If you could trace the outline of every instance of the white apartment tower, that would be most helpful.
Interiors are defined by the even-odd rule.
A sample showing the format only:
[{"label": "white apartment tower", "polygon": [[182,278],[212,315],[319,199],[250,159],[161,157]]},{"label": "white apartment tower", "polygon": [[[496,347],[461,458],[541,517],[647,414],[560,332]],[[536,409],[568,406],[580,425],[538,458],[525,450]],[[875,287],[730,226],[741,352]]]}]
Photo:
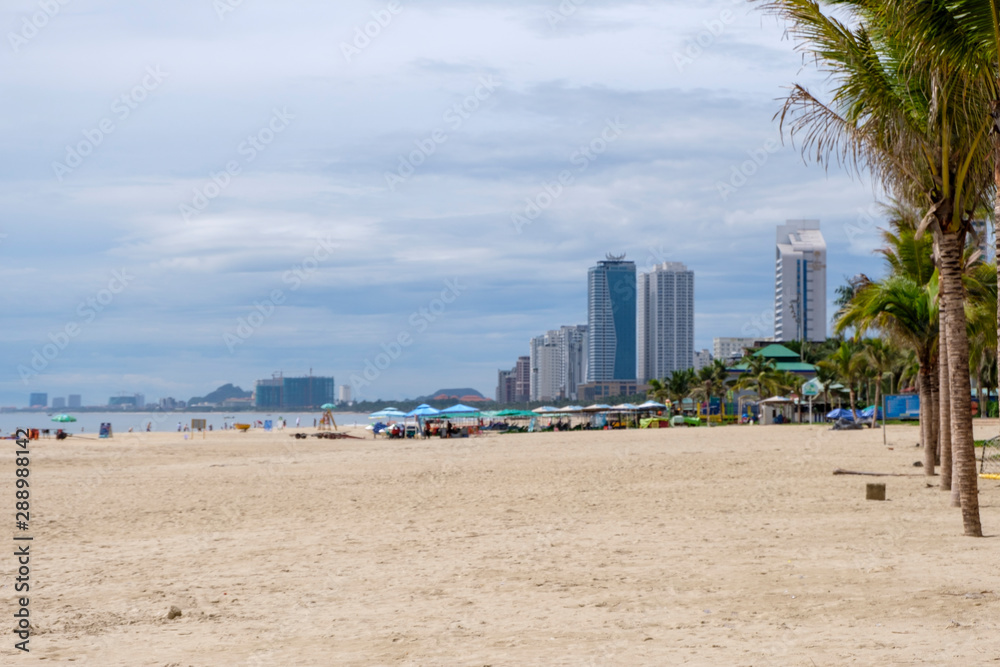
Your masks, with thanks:
[{"label": "white apartment tower", "polygon": [[640,382],[665,378],[675,371],[688,369],[694,367],[694,273],[681,263],[670,262],[656,265],[652,271],[639,274],[637,281],[637,363]]},{"label": "white apartment tower", "polygon": [[577,386],[585,382],[587,370],[587,325],[562,326],[559,330],[550,330],[546,334],[530,339],[530,400],[541,401],[577,398]]},{"label": "white apartment tower", "polygon": [[826,246],[818,220],[791,220],[777,227],[774,340],[779,341],[806,340],[819,343],[826,339]]}]

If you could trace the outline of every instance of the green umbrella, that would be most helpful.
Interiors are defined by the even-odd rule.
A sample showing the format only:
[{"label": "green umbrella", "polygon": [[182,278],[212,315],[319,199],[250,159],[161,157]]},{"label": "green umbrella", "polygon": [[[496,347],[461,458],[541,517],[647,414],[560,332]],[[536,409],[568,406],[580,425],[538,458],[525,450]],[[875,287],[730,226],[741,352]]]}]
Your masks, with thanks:
[{"label": "green umbrella", "polygon": [[74,417],[66,414],[61,414],[52,418],[52,421],[57,422],[75,422],[78,420]]},{"label": "green umbrella", "polygon": [[321,406],[321,409],[326,410],[332,410],[335,406],[330,403],[326,403]]}]

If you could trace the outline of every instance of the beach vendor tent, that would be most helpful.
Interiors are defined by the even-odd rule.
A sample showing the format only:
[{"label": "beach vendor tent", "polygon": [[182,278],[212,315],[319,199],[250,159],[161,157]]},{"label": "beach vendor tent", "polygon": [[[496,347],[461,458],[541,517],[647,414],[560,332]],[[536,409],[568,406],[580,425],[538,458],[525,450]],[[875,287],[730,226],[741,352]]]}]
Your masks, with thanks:
[{"label": "beach vendor tent", "polygon": [[419,418],[423,417],[436,416],[441,414],[442,412],[426,404],[422,404],[405,414],[406,417],[415,417]]},{"label": "beach vendor tent", "polygon": [[477,417],[481,414],[479,410],[462,404],[457,404],[455,405],[441,410],[440,413],[442,416],[453,417]]},{"label": "beach vendor tent", "polygon": [[827,413],[826,418],[829,420],[838,420],[842,419],[850,421],[853,421],[853,413],[848,409],[838,408]]}]

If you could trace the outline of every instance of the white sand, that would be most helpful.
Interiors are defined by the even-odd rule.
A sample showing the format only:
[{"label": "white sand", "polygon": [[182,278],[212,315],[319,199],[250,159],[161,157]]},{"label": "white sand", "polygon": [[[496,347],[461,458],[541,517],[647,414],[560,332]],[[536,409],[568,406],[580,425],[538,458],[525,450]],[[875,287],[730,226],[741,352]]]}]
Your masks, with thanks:
[{"label": "white sand", "polygon": [[[28,657],[13,650],[12,633],[0,648],[1,664],[192,665],[761,665],[992,664],[1000,655],[998,553],[1000,481],[980,481],[985,539],[963,538],[960,515],[936,487],[937,478],[832,476],[835,467],[915,474],[917,428],[890,427],[891,451],[881,445],[881,432],[831,432],[822,427],[761,426],[498,436],[433,441],[296,440],[282,434],[216,432],[185,442],[178,433],[119,435],[113,441],[47,440],[32,446],[32,618],[37,628]],[[12,511],[13,452],[0,466],[0,488]],[[886,481],[888,501],[865,501],[866,482]],[[13,559],[7,558],[0,573],[9,601]],[[182,608],[183,617],[165,620],[171,604]],[[1000,432],[996,421],[980,431]]]}]

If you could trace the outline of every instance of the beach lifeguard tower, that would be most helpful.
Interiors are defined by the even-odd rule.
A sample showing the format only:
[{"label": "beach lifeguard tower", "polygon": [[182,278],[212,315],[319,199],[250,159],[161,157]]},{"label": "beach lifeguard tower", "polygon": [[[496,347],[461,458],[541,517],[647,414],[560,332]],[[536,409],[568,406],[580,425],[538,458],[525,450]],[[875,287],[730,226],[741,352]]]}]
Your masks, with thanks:
[{"label": "beach lifeguard tower", "polygon": [[327,403],[321,406],[321,408],[324,412],[318,423],[318,431],[337,431],[337,426],[332,412],[333,404]]}]

